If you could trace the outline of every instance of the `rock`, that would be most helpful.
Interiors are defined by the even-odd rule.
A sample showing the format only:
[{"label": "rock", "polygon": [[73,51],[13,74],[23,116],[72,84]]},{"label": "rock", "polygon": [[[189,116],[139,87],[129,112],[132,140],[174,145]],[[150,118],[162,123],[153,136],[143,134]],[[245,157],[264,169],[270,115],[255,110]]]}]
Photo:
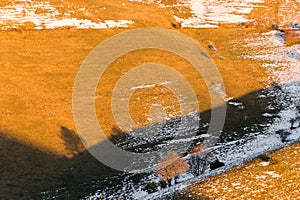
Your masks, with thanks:
[{"label": "rock", "polygon": [[[291,129],[295,129],[300,127],[300,116],[298,117],[297,117],[293,119],[290,120],[291,124],[290,130]],[[297,124],[298,122],[298,126]]]},{"label": "rock", "polygon": [[287,142],[288,141],[287,138],[291,133],[284,130],[280,130],[275,133],[278,134],[280,137],[282,142]]},{"label": "rock", "polygon": [[216,51],[216,48],[212,45],[208,45],[208,48],[213,51]]},{"label": "rock", "polygon": [[272,24],[271,27],[272,30],[279,30],[279,26],[276,24]]},{"label": "rock", "polygon": [[144,188],[144,190],[148,192],[149,193],[153,193],[157,191],[158,191],[157,185],[158,184],[154,182],[151,182],[147,183],[147,184]]},{"label": "rock", "polygon": [[158,183],[160,183],[160,186],[162,189],[167,187],[168,186],[166,182],[167,181],[162,181],[162,180]]},{"label": "rock", "polygon": [[222,162],[218,160],[218,159],[217,157],[216,161],[215,161],[211,163],[210,164],[210,169],[212,170],[216,170],[214,169],[220,168],[226,165]]},{"label": "rock", "polygon": [[259,155],[257,158],[261,159],[263,161],[268,162],[272,159],[271,158],[265,155]]},{"label": "rock", "polygon": [[173,28],[177,29],[181,28],[181,24],[172,22],[170,22],[170,23]]},{"label": "rock", "polygon": [[279,90],[281,90],[282,89],[280,85],[278,83],[274,82],[272,82],[271,85],[274,89]]},{"label": "rock", "polygon": [[291,27],[294,28],[299,29],[300,28],[300,24],[298,24],[298,23],[294,21],[294,22],[291,23]]},{"label": "rock", "polygon": [[213,51],[216,52],[217,50],[217,49],[211,41],[208,41],[209,45],[208,43],[208,48]]}]

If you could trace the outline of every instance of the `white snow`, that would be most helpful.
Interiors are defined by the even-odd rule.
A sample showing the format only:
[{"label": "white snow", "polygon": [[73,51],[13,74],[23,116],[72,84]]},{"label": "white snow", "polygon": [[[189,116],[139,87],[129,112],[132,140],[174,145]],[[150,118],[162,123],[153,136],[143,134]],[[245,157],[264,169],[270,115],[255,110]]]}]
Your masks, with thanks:
[{"label": "white snow", "polygon": [[[80,29],[96,29],[119,28],[127,28],[129,25],[134,23],[133,21],[123,20],[116,20],[118,21],[110,20],[105,20],[101,22],[97,23],[87,19],[83,19],[71,18],[70,15],[76,11],[70,10],[64,14],[60,13],[57,9],[48,2],[33,2],[30,0],[23,0],[21,1],[14,1],[10,4],[6,6],[0,8],[0,27],[2,30],[14,28],[17,28],[24,25],[25,22],[31,22],[35,25],[34,29],[37,30],[48,29],[52,29],[60,27],[74,27]],[[85,10],[85,8],[79,8],[80,11]],[[42,8],[42,12],[38,12],[41,10]]]},{"label": "white snow", "polygon": [[289,47],[284,44],[284,40],[282,34],[276,31],[272,31],[270,32],[264,33],[260,36],[252,38],[247,39],[244,41],[248,44],[244,45],[252,50],[246,55],[244,57],[249,59],[267,61],[261,65],[268,70],[270,74],[271,78],[269,79],[275,80],[279,83],[295,82],[300,80],[300,44],[294,45]]},{"label": "white snow", "polygon": [[[249,21],[246,16],[252,12],[252,8],[260,6],[256,4],[263,3],[263,1],[251,1],[243,0],[245,1],[237,0],[230,1],[220,0],[212,0],[208,1],[204,0],[190,0],[186,2],[189,6],[193,15],[192,17],[187,19],[181,20],[178,22],[182,22],[182,27],[186,27],[190,28],[192,27],[196,28],[201,27],[200,25],[214,25],[213,29],[219,24],[227,24],[247,22]],[[206,27],[208,26],[203,26]]]},{"label": "white snow", "polygon": [[261,7],[261,3],[265,2],[262,0],[230,0],[232,1],[224,0],[178,0],[175,4],[171,5],[167,5],[163,4],[161,0],[129,0],[130,2],[151,3],[157,3],[160,7],[165,8],[179,8],[187,8],[191,11],[192,17],[186,18],[181,18],[177,16],[174,16],[177,22],[181,23],[181,27],[186,28],[218,28],[218,24],[228,24],[237,23],[248,22],[247,15],[256,7]]},{"label": "white snow", "polygon": [[263,172],[268,175],[269,175],[274,178],[278,178],[282,176],[273,171],[266,171],[268,172]]},{"label": "white snow", "polygon": [[228,98],[223,85],[221,84],[214,84],[210,86],[210,89],[215,93],[219,95],[224,101],[228,101]]},{"label": "white snow", "polygon": [[245,1],[235,0],[231,1],[219,0],[212,0],[208,1],[202,0],[191,0],[187,2],[190,6],[191,12],[193,15],[192,17],[178,22],[182,22],[182,28],[183,27],[188,27],[188,28],[192,27],[196,28],[200,25],[211,24],[213,25],[224,24],[240,23],[250,21],[246,17],[247,14],[250,14],[253,8],[258,6],[257,3],[263,3],[263,1]]},{"label": "white snow", "polygon": [[258,179],[266,179],[268,177],[264,175],[260,175],[262,176],[255,176],[257,180]]},{"label": "white snow", "polygon": [[267,166],[271,163],[269,162],[262,162],[258,165],[263,166]]},{"label": "white snow", "polygon": [[274,115],[269,113],[265,113],[261,116],[268,117],[272,117]]},{"label": "white snow", "polygon": [[156,86],[159,86],[171,84],[174,82],[177,82],[175,81],[166,81],[162,82],[158,84],[148,84],[135,86],[129,89],[132,91],[132,90],[143,89],[148,88],[152,88]]}]

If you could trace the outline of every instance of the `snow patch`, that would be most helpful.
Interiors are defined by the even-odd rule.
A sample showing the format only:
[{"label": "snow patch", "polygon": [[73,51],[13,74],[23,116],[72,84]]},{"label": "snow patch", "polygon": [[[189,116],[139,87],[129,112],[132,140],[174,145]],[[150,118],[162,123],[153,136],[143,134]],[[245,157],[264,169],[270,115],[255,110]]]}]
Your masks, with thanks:
[{"label": "snow patch", "polygon": [[265,1],[245,1],[235,0],[231,1],[219,0],[212,0],[208,1],[200,0],[190,0],[185,3],[189,6],[193,15],[192,17],[182,20],[182,19],[177,22],[181,22],[183,28],[202,28],[201,24],[205,27],[210,27],[216,28],[218,24],[226,24],[245,23],[249,21],[246,17],[246,15],[250,14],[253,8],[260,5],[256,5],[264,2]]},{"label": "snow patch", "polygon": [[268,175],[269,175],[274,178],[278,178],[282,176],[278,174],[273,171],[266,171],[268,172],[263,172]]},{"label": "snow patch", "polygon": [[[62,14],[53,6],[48,2],[33,2],[29,0],[15,1],[8,5],[0,8],[0,30],[13,29],[24,26],[24,24],[30,22],[34,24],[34,30],[50,29],[54,29],[60,27],[74,27],[80,29],[96,29],[119,28],[126,28],[130,25],[134,23],[133,21],[123,20],[116,20],[118,21],[110,20],[105,20],[102,22],[97,23],[87,19],[80,19],[69,17],[76,11],[70,10],[66,13]],[[86,9],[84,8],[79,8],[80,12]]]},{"label": "snow patch", "polygon": [[131,2],[136,2],[152,4],[155,3],[159,5],[159,7],[166,8],[183,8],[188,8],[193,16],[186,18],[181,18],[177,16],[174,16],[176,21],[180,23],[182,28],[218,28],[218,24],[226,24],[243,23],[248,22],[247,15],[256,7],[263,7],[259,5],[265,2],[262,0],[230,0],[232,1],[224,0],[178,0],[175,4],[171,5],[166,5],[160,0],[128,0]]}]

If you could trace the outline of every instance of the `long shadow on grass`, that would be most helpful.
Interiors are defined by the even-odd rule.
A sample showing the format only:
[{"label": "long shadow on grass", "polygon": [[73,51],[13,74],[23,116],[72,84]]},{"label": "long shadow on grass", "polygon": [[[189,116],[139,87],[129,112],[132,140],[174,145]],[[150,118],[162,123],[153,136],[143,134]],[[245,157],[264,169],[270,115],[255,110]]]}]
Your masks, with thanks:
[{"label": "long shadow on grass", "polygon": [[[65,141],[66,147],[70,152],[77,154],[73,159],[52,155],[21,143],[10,137],[4,132],[0,132],[0,193],[0,199],[70,199],[79,199],[95,193],[97,191],[115,194],[121,191],[126,185],[125,179],[131,179],[131,182],[139,182],[145,174],[137,175],[131,175],[118,172],[106,166],[99,162],[87,151],[81,152],[83,147],[76,133],[62,125],[61,128],[61,137]],[[277,96],[282,93],[280,85],[274,85],[273,87],[253,92],[246,95],[240,98],[233,100],[228,103],[226,120],[224,128],[219,139],[219,143],[225,143],[247,137],[247,134],[261,131],[268,124],[278,117],[277,114],[282,110],[284,105],[278,103]],[[167,140],[172,140],[172,136],[160,141],[156,141],[152,144],[139,145],[139,143],[134,143],[138,146],[123,146],[127,150],[139,152],[148,151],[155,148]],[[200,129],[197,134],[200,135],[206,132],[210,117],[210,111],[206,111],[201,114],[201,120]],[[114,142],[120,145],[130,143],[131,138],[124,133],[119,132],[119,136],[110,139]],[[192,141],[192,145],[201,143],[205,139],[201,138]],[[175,119],[167,122],[170,126],[177,123],[179,119]],[[125,194],[116,194],[126,198],[126,191]],[[287,97],[286,101],[295,101]]]},{"label": "long shadow on grass", "polygon": [[[58,197],[58,199],[77,199],[85,194],[88,194],[81,185],[86,182],[90,182],[94,180],[101,179],[116,174],[116,171],[113,170],[100,163],[87,152],[84,152],[78,155],[73,159],[69,159],[65,157],[61,157],[42,151],[21,143],[12,138],[8,137],[6,133],[0,131],[0,167],[0,199],[40,199],[43,197],[49,196],[54,197],[56,193],[58,194],[63,191],[55,191],[55,188],[65,188],[71,191],[64,192],[64,197]],[[50,194],[40,192],[42,192],[50,189],[53,189]]]}]

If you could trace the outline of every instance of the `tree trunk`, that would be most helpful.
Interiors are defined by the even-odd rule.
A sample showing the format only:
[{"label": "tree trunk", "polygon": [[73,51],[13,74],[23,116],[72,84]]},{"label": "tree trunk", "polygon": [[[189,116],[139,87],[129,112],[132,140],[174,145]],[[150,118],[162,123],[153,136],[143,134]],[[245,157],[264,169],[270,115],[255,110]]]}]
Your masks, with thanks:
[{"label": "tree trunk", "polygon": [[172,178],[168,179],[167,180],[169,188],[171,185],[172,187],[172,182],[171,184],[172,180]]},{"label": "tree trunk", "polygon": [[160,185],[163,190],[164,187],[165,189],[167,185],[165,181],[160,181]]}]

